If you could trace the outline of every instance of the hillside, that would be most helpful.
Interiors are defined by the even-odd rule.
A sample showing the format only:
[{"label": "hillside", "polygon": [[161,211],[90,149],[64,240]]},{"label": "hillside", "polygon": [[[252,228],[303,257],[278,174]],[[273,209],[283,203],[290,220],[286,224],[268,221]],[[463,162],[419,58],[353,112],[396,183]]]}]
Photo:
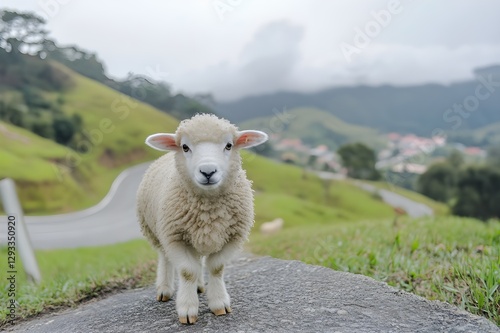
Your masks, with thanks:
[{"label": "hillside", "polygon": [[0,177],[11,177],[16,180],[25,211],[30,214],[64,212],[89,206],[96,203],[104,196],[115,176],[124,168],[133,164],[152,159],[159,155],[144,145],[144,139],[151,133],[175,130],[178,121],[170,116],[94,81],[80,75],[57,63],[51,64],[69,76],[72,82],[72,87],[56,92],[43,92],[43,96],[48,100],[57,98],[65,100],[61,107],[63,113],[71,115],[75,114],[81,117],[86,138],[79,143],[80,152],[33,134],[28,131],[2,123],[0,133],[1,140]]},{"label": "hillside", "polygon": [[460,131],[453,132],[449,134],[449,139],[455,142],[461,143],[467,146],[479,146],[481,147],[495,145],[500,145],[500,122],[496,122],[480,128]]},{"label": "hillside", "polygon": [[[300,138],[305,143],[314,147],[323,144],[327,145],[331,150],[335,150],[340,146],[348,142],[362,142],[374,148],[380,148],[386,145],[385,138],[376,130],[360,126],[349,124],[322,110],[314,108],[298,108],[287,110],[289,122],[280,124],[279,131],[271,131],[283,138]],[[269,131],[270,124],[273,124],[273,117],[261,117],[242,122],[239,126],[245,129],[258,129],[270,132]]]},{"label": "hillside", "polygon": [[[412,133],[423,136],[430,137],[436,128],[440,128],[446,131],[479,128],[500,121],[500,114],[497,109],[500,104],[500,94],[491,92],[485,100],[481,100],[476,109],[466,117],[451,110],[454,104],[462,104],[468,96],[474,96],[477,86],[482,85],[480,80],[471,80],[450,85],[428,84],[417,86],[362,86],[333,88],[309,94],[303,93],[285,92],[256,96],[247,97],[234,101],[219,104],[216,111],[220,114],[235,122],[242,122],[259,117],[273,116],[273,109],[305,107],[312,107],[324,110],[336,116],[346,122],[376,129],[383,132],[394,131],[404,133]],[[487,93],[489,88],[495,90],[500,80],[500,72],[497,65],[487,68],[479,69],[474,73],[484,81],[494,81],[494,86],[480,88],[482,93]]]}]

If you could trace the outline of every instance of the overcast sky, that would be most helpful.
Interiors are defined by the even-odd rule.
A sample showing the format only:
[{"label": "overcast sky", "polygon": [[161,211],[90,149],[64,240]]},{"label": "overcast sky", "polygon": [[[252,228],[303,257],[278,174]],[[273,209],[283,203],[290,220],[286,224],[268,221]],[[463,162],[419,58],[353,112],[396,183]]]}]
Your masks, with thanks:
[{"label": "overcast sky", "polygon": [[51,36],[61,44],[75,44],[98,55],[105,63],[108,74],[120,78],[129,72],[148,75],[171,83],[175,90],[191,93],[210,92],[219,100],[235,99],[242,96],[283,90],[312,91],[331,86],[362,84],[417,84],[429,82],[447,83],[470,78],[474,67],[500,63],[500,2],[493,0],[390,0],[343,0],[104,0],[2,0],[2,7],[34,11],[47,18]]}]

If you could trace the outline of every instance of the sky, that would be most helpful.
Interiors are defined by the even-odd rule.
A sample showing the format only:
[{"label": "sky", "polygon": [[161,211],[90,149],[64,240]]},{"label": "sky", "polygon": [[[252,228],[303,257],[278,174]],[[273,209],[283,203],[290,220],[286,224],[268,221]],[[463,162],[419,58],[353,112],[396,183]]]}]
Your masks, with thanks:
[{"label": "sky", "polygon": [[473,68],[500,63],[500,2],[493,0],[365,0],[141,0],[2,0],[2,8],[33,11],[46,18],[50,36],[60,44],[75,44],[96,54],[106,65],[107,74],[116,78],[123,78],[129,73],[141,74],[170,83],[175,91],[187,93],[212,93],[218,101],[233,100],[244,96],[283,91],[315,91],[334,86],[366,84],[414,85],[432,82],[445,84],[473,78]]}]

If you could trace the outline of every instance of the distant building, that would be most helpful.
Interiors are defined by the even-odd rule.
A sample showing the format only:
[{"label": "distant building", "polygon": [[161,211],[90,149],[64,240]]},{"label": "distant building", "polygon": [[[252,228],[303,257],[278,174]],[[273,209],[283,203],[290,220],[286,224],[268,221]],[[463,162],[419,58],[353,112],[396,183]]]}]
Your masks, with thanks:
[{"label": "distant building", "polygon": [[408,163],[400,163],[395,165],[390,169],[394,172],[401,173],[403,173],[422,174],[426,172],[427,170],[427,166],[418,164]]},{"label": "distant building", "polygon": [[485,158],[487,156],[487,152],[484,150],[478,147],[465,147],[463,151],[463,153],[469,156]]}]

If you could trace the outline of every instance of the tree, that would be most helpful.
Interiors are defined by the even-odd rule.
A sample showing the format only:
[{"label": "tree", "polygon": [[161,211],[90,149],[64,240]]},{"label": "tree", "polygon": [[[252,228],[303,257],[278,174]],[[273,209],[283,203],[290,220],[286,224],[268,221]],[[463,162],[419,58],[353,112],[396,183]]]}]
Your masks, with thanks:
[{"label": "tree", "polygon": [[424,195],[441,202],[449,202],[453,197],[455,193],[457,180],[457,168],[449,163],[447,162],[442,162],[430,166],[429,169],[418,178],[417,185],[418,191]]},{"label": "tree", "polygon": [[45,20],[33,13],[26,12],[22,13],[13,12],[13,11],[4,10],[0,12],[0,19],[1,23],[0,30],[0,48],[1,48],[10,53],[17,54],[21,53],[34,54],[40,50],[45,40],[46,40],[47,32],[44,28],[45,24]]},{"label": "tree", "polygon": [[449,164],[457,168],[463,166],[464,162],[465,162],[464,157],[459,151],[455,149],[450,154],[446,159]]},{"label": "tree", "polygon": [[54,136],[55,142],[65,145],[69,144],[73,137],[75,133],[75,126],[71,119],[67,117],[62,116],[58,116],[54,118],[52,125]]},{"label": "tree", "polygon": [[483,220],[490,218],[496,218],[500,217],[500,171],[491,167],[485,166],[479,167],[469,167],[461,172],[459,176],[459,180],[457,186],[457,199],[452,208],[452,213],[461,216],[474,217]]},{"label": "tree", "polygon": [[339,148],[338,153],[341,157],[344,166],[347,170],[349,177],[360,179],[372,180],[376,180],[380,179],[380,173],[375,169],[376,160],[376,156],[374,151],[362,143],[355,143],[351,144],[347,144]]},{"label": "tree", "polygon": [[500,145],[496,145],[489,148],[488,153],[487,161],[490,166],[500,168]]}]

